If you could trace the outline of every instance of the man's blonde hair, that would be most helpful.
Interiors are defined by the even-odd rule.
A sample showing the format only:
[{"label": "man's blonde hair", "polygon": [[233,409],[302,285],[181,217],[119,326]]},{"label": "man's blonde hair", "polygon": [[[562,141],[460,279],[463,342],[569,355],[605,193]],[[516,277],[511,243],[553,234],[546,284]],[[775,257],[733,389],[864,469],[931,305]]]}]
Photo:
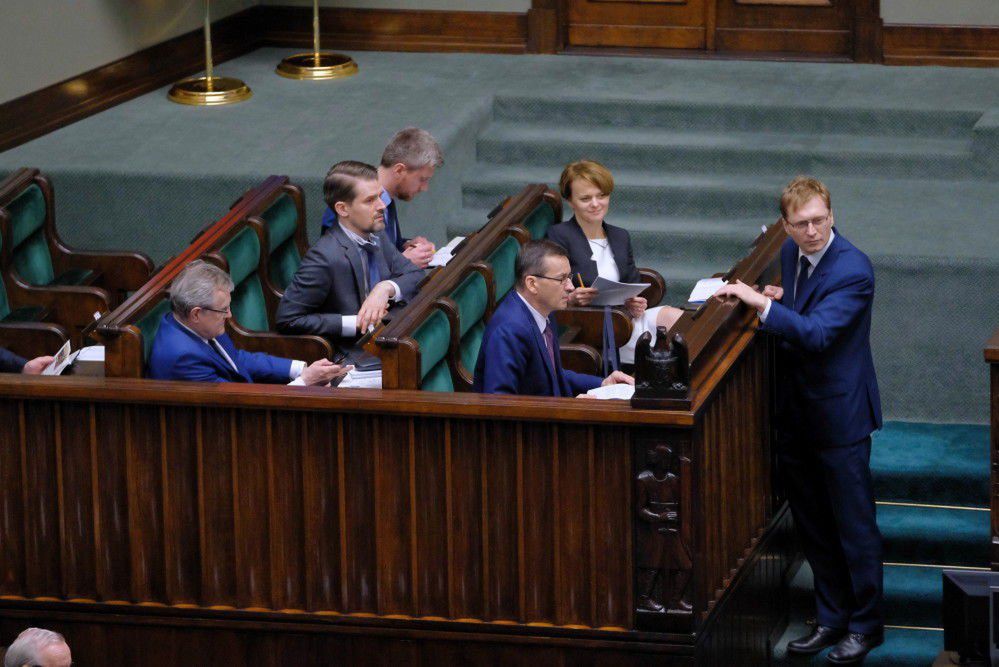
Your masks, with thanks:
[{"label": "man's blonde hair", "polygon": [[568,164],[562,172],[559,183],[559,189],[563,198],[567,199],[571,198],[571,189],[573,181],[580,178],[587,180],[599,189],[603,195],[610,195],[614,188],[614,180],[609,170],[598,162],[589,160],[580,160]]},{"label": "man's blonde hair", "polygon": [[788,221],[788,217],[790,213],[799,209],[815,196],[821,196],[827,208],[831,211],[831,199],[829,190],[822,182],[814,178],[806,176],[797,176],[784,189],[781,196],[780,204],[781,214],[784,221]]}]

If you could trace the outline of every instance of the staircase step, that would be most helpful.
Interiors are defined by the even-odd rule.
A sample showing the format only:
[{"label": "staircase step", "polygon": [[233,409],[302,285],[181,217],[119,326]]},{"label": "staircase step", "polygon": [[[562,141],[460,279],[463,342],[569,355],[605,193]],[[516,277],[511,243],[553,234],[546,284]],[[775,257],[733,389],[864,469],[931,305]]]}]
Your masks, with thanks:
[{"label": "staircase step", "polygon": [[[885,628],[885,642],[869,654],[862,663],[866,667],[929,667],[943,649],[943,631],[900,628]],[[793,624],[781,639],[774,652],[774,665],[816,665],[829,666],[826,657],[829,651],[825,650],[813,656],[795,656],[786,654],[786,646],[789,641],[808,634],[811,628],[802,624]]]},{"label": "staircase step", "polygon": [[478,161],[485,163],[560,167],[583,156],[600,161],[613,169],[632,168],[660,169],[666,164],[671,170],[692,173],[773,173],[785,178],[788,173],[816,173],[854,175],[891,173],[893,177],[963,178],[973,174],[977,168],[970,149],[971,139],[909,138],[839,134],[791,134],[780,132],[686,132],[675,128],[595,127],[500,122],[491,124],[477,141]]},{"label": "staircase step", "polygon": [[942,599],[942,577],[943,567],[922,567],[903,565],[885,565],[884,570],[884,598],[886,624],[893,625],[924,627],[942,627],[941,603]]},{"label": "staircase step", "polygon": [[573,98],[500,95],[495,99],[493,111],[495,121],[532,122],[577,126],[581,125],[668,128],[688,130],[721,131],[857,134],[908,137],[967,138],[983,112],[970,110],[923,110],[907,108],[856,107],[850,108],[826,106],[819,99],[814,106],[780,102],[770,105],[667,99],[597,99],[593,96]]},{"label": "staircase step", "polygon": [[989,506],[989,428],[983,425],[948,425],[896,422],[887,422],[882,430],[873,435],[871,463],[876,499],[882,500],[964,506],[985,507]]},{"label": "staircase step", "polygon": [[988,549],[990,538],[990,517],[988,511],[926,507],[912,507],[879,504],[877,508],[877,520],[884,542],[884,562],[980,567],[988,564]]}]

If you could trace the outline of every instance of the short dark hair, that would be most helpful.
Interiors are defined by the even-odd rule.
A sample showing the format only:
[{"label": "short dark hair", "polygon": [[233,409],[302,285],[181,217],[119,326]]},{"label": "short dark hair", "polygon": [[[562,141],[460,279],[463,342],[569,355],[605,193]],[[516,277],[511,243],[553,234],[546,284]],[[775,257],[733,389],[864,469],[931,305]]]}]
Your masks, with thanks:
[{"label": "short dark hair", "polygon": [[568,253],[563,247],[549,240],[532,240],[521,247],[515,262],[515,271],[517,286],[523,286],[528,275],[542,275],[545,268],[545,259],[549,257],[564,257],[568,259]]},{"label": "short dark hair", "polygon": [[377,172],[374,167],[366,163],[350,160],[345,160],[333,165],[326,175],[323,186],[324,200],[332,210],[336,203],[341,201],[352,202],[356,196],[356,183],[360,180],[366,181],[377,180]]}]

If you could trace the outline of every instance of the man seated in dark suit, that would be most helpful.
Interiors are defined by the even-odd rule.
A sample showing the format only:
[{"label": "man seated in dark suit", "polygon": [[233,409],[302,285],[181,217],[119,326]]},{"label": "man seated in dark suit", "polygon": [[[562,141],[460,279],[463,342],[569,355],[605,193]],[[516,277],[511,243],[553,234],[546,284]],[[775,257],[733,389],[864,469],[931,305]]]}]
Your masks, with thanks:
[{"label": "man seated in dark suit", "polygon": [[362,352],[355,344],[358,338],[378,323],[386,314],[390,301],[409,300],[415,293],[424,273],[403,256],[384,234],[384,204],[380,197],[381,190],[374,167],[360,162],[344,161],[333,166],[324,181],[324,199],[338,215],[337,224],[310,248],[282,298],[276,313],[277,328],[284,333],[321,335],[336,343],[352,358],[357,358]]},{"label": "man seated in dark suit", "polygon": [[474,373],[473,390],[478,392],[563,397],[573,397],[599,386],[620,383],[634,384],[633,377],[616,370],[606,378],[573,372],[562,368],[552,312],[566,307],[569,295],[573,288],[568,256],[563,248],[549,241],[530,241],[522,247],[516,261],[516,285],[501,302],[492,316],[485,331]]},{"label": "man seated in dark suit", "polygon": [[758,311],[763,330],[778,336],[781,374],[778,380],[778,458],[798,534],[814,575],[818,623],[812,633],[789,643],[788,653],[812,654],[835,644],[826,659],[833,664],[855,664],[883,641],[882,578],[882,539],[877,525],[870,467],[871,433],[882,424],[879,390],[869,341],[875,284],[872,266],[866,255],[835,231],[829,191],[819,180],[799,176],[786,187],[781,199],[782,223],[790,238],[781,247],[782,287],[766,286],[761,294],[741,282],[725,286],[717,294],[718,298],[735,297]]},{"label": "man seated in dark suit", "polygon": [[304,362],[281,358],[261,353],[250,353],[237,349],[225,331],[225,322],[231,316],[230,305],[233,284],[229,275],[217,267],[200,260],[195,260],[181,271],[170,286],[171,312],[164,315],[152,346],[147,376],[152,379],[215,382],[247,382],[286,383],[298,385],[325,385],[350,370],[322,358],[307,367]]},{"label": "man seated in dark suit", "polygon": [[[441,149],[431,134],[425,130],[414,127],[408,127],[396,133],[384,149],[377,171],[378,180],[381,187],[381,198],[386,207],[385,214],[385,233],[389,240],[404,256],[420,268],[426,269],[435,252],[435,246],[422,236],[407,238],[402,235],[396,208],[396,200],[410,201],[418,194],[427,190],[436,169],[444,165]],[[331,206],[324,212],[321,224],[323,234],[334,228],[339,216]]]},{"label": "man seated in dark suit", "polygon": [[29,360],[23,358],[4,348],[0,348],[0,372],[11,373],[20,373],[34,375],[38,375],[53,361],[54,357],[50,356],[39,357]]}]

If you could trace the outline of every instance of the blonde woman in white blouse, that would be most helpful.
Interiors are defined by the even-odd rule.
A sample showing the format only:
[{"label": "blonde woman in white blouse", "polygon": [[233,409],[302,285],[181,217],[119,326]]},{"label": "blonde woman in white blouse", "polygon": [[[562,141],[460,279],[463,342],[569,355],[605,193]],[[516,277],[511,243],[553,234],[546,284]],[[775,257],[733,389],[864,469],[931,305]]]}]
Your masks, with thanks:
[{"label": "blonde woman in white blouse", "polygon": [[[595,161],[581,160],[568,164],[562,172],[559,184],[561,194],[575,213],[572,218],[550,228],[546,237],[567,249],[573,276],[581,276],[584,285],[592,285],[597,276],[616,281],[632,283],[640,282],[640,275],[634,261],[629,232],[605,222],[614,185],[613,177],[607,168]],[[635,342],[644,331],[652,331],[654,341],[657,326],[671,328],[682,313],[680,309],[669,306],[661,306],[649,309],[645,298],[640,296],[626,301],[624,305],[633,318],[633,333],[628,343],[619,349],[620,361],[625,364],[634,364]],[[577,287],[570,295],[569,306],[585,306],[590,304],[599,291],[592,287]]]}]

